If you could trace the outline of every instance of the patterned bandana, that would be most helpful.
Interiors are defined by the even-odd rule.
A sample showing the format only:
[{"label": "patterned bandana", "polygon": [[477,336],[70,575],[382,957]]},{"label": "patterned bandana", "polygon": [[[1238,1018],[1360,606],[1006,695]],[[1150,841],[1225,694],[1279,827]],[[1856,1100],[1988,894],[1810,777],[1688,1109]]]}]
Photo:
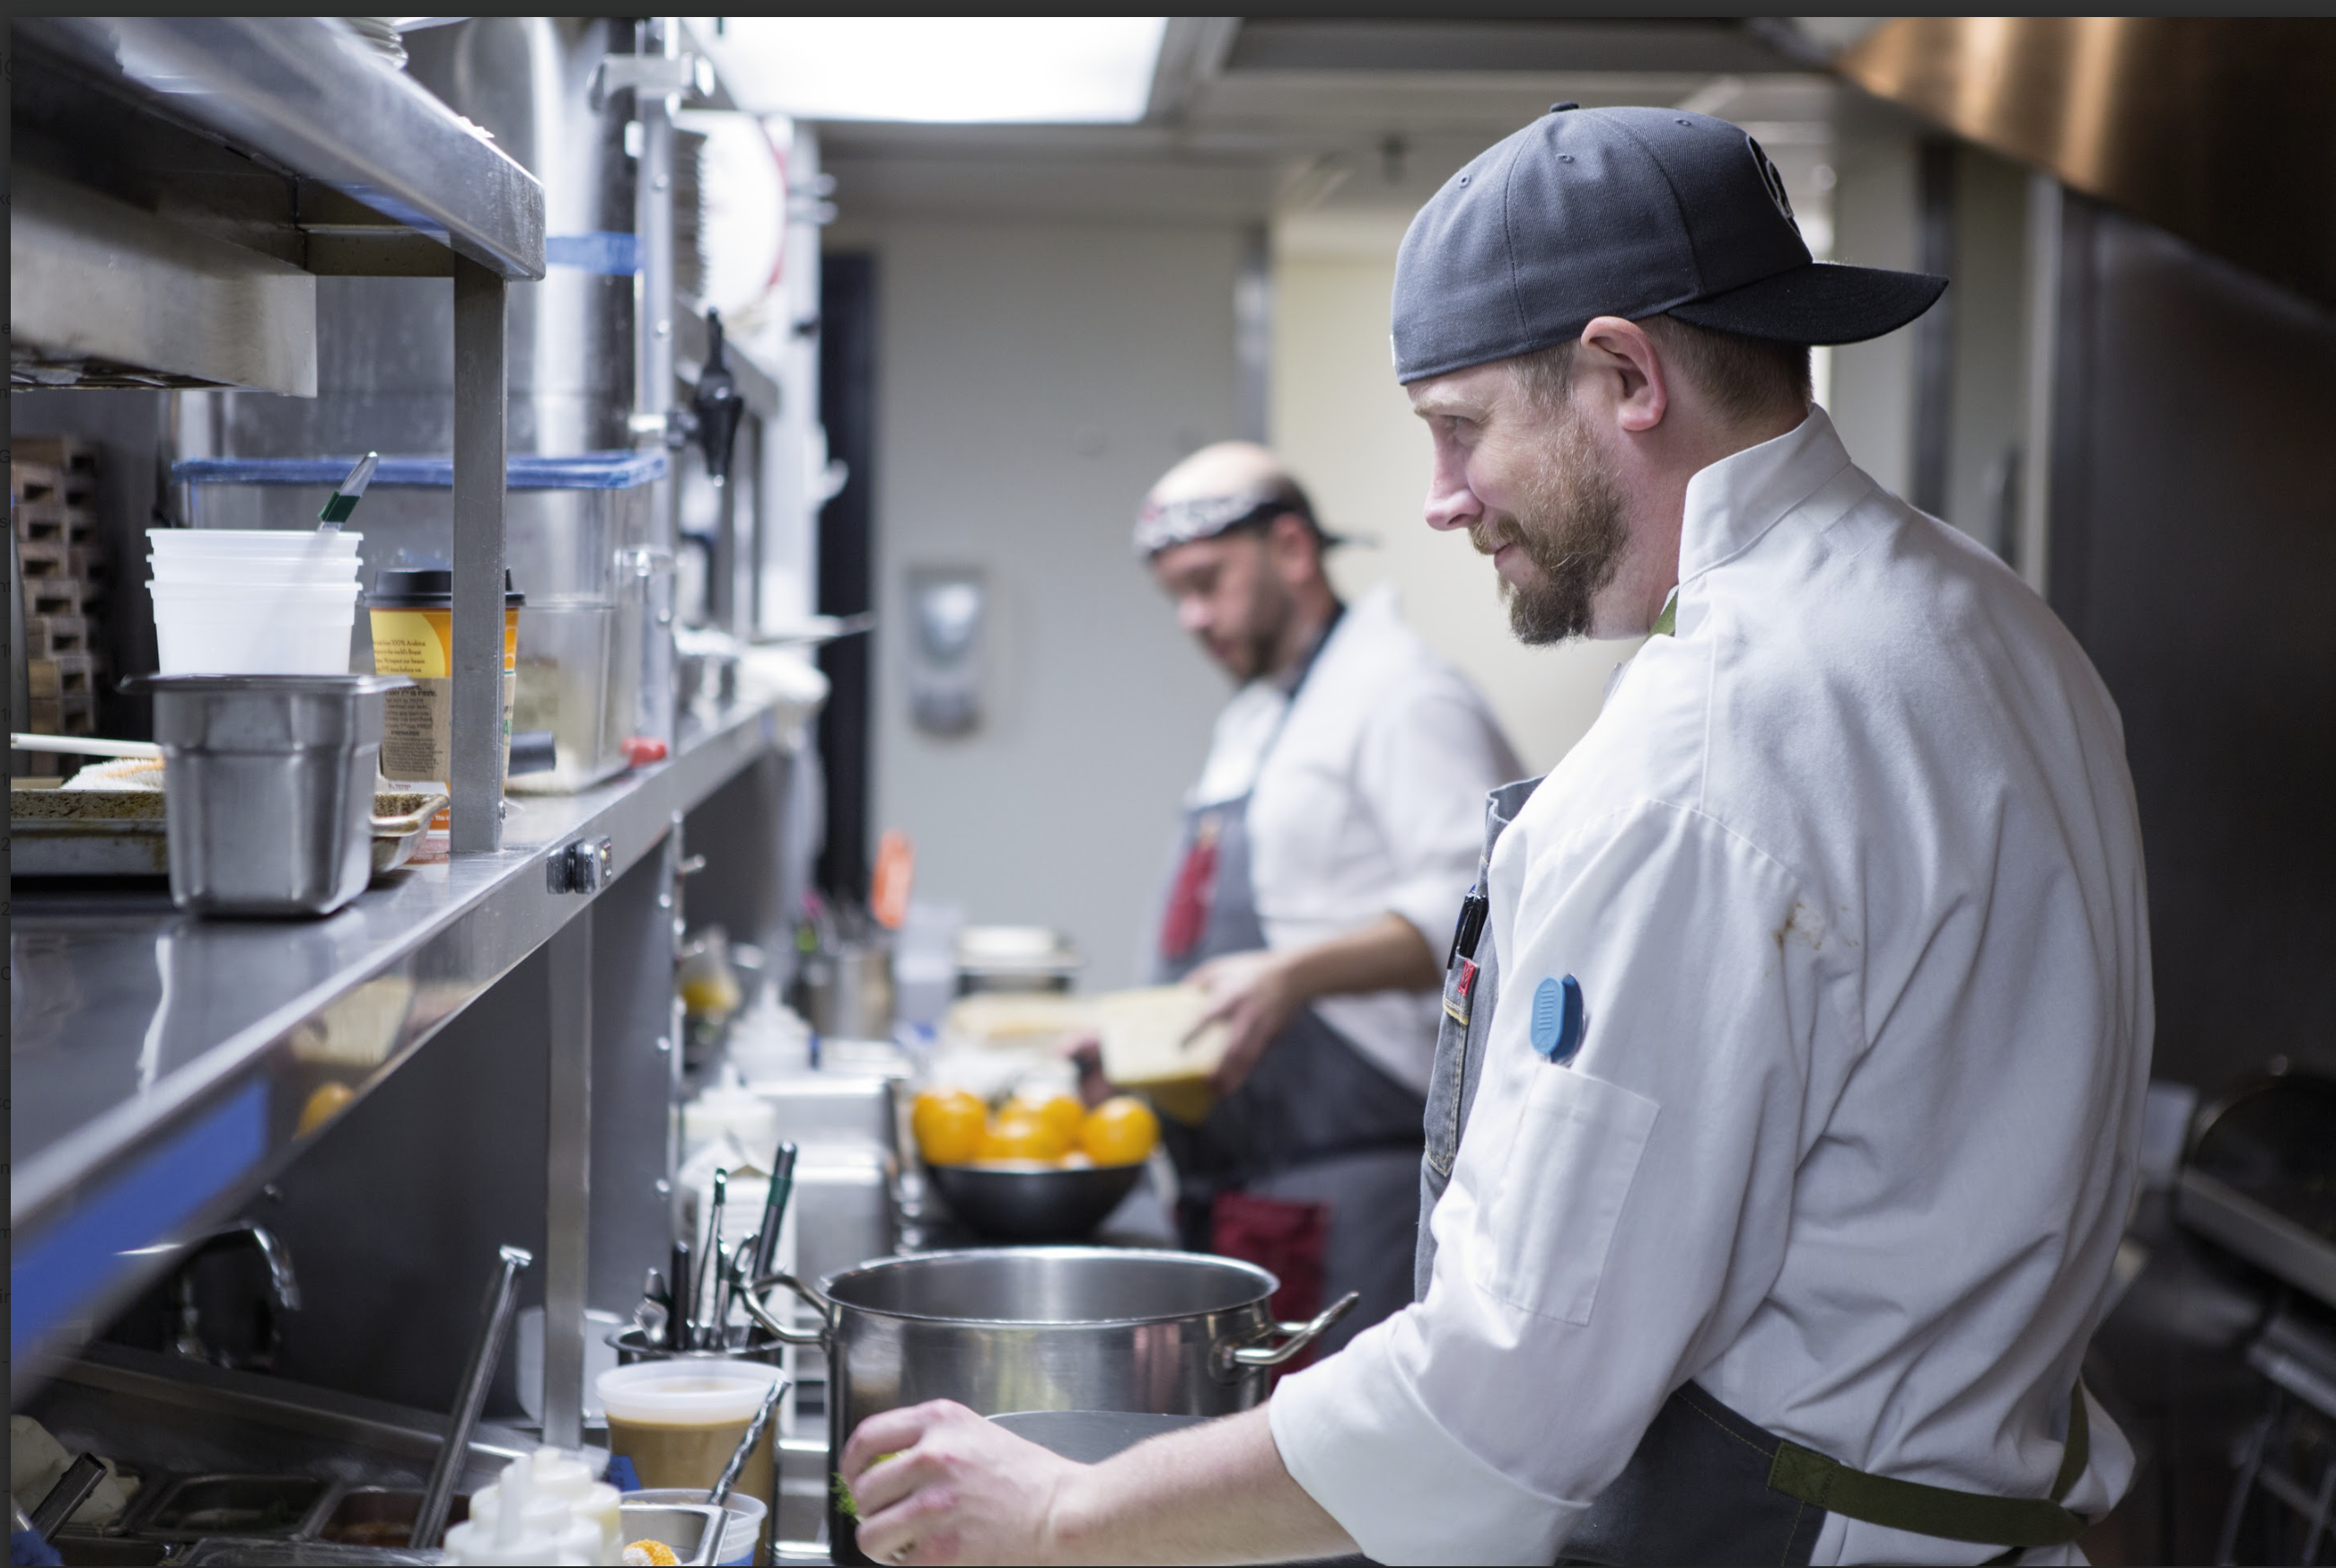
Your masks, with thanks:
[{"label": "patterned bandana", "polygon": [[1171,547],[1215,537],[1247,523],[1266,521],[1284,512],[1293,512],[1304,518],[1326,542],[1336,542],[1320,531],[1306,496],[1292,483],[1254,487],[1223,496],[1195,498],[1165,503],[1147,500],[1139,511],[1133,536],[1137,556],[1146,559]]}]

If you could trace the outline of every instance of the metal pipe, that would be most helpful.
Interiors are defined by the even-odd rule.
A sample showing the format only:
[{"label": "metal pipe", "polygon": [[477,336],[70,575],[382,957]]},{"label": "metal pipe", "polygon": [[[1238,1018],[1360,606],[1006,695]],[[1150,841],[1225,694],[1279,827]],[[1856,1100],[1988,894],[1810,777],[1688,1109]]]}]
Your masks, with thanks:
[{"label": "metal pipe", "polygon": [[581,1446],[590,1199],[594,910],[589,905],[547,943],[549,1052],[543,1431],[546,1443],[569,1449]]},{"label": "metal pipe", "polygon": [[500,1261],[484,1298],[478,1336],[473,1342],[458,1389],[444,1442],[425,1483],[410,1536],[410,1545],[422,1551],[440,1546],[455,1484],[462,1471],[497,1362],[513,1315],[519,1273],[533,1262],[531,1253],[508,1244],[500,1249]]},{"label": "metal pipe", "polygon": [[452,853],[492,853],[501,848],[503,633],[507,454],[506,284],[498,274],[460,256],[454,261],[454,423],[453,461],[453,547]]},{"label": "metal pipe", "polygon": [[108,1474],[104,1465],[91,1454],[83,1453],[76,1457],[60,1478],[33,1511],[27,1524],[44,1539],[53,1538],[89,1498]]}]

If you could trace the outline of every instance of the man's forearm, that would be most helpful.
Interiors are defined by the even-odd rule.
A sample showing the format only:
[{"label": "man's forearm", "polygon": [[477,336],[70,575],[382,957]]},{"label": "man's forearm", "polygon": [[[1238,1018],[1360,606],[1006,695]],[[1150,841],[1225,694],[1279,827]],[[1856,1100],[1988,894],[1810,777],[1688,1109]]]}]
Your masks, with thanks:
[{"label": "man's forearm", "polygon": [[1389,911],[1352,930],[1307,947],[1289,950],[1286,963],[1290,980],[1303,1002],[1328,996],[1391,990],[1425,991],[1435,989],[1442,982],[1436,954],[1411,922]]},{"label": "man's forearm", "polygon": [[1346,1555],[1358,1550],[1344,1530],[1290,1476],[1272,1437],[1266,1410],[1261,1407],[1208,1425],[1152,1439],[1079,1474],[1055,1512],[1052,1557],[1058,1561],[1102,1563],[1190,1563],[1280,1561]]}]

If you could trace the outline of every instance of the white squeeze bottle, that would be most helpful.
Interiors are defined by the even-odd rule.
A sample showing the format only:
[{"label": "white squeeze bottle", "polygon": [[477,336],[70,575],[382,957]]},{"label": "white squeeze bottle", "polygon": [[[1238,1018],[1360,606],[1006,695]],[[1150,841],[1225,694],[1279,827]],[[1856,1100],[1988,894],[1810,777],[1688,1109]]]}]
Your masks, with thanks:
[{"label": "white squeeze bottle", "polygon": [[449,1563],[487,1565],[550,1564],[561,1568],[578,1568],[601,1561],[598,1527],[579,1528],[566,1503],[555,1495],[540,1495],[534,1484],[532,1458],[516,1460],[504,1470],[500,1484],[473,1494],[472,1521],[451,1529],[444,1539]]},{"label": "white squeeze bottle", "polygon": [[534,1452],[532,1479],[537,1496],[558,1498],[569,1511],[575,1529],[590,1533],[581,1549],[588,1553],[580,1561],[597,1564],[617,1564],[622,1550],[619,1495],[616,1488],[596,1479],[591,1466],[581,1457],[555,1447],[542,1447]]}]

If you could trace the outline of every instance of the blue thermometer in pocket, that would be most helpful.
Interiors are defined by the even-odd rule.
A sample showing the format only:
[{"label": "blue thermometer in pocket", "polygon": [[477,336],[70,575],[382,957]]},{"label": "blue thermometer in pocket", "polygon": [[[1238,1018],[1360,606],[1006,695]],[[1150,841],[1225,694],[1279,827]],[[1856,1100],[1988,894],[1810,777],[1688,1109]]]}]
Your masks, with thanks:
[{"label": "blue thermometer in pocket", "polygon": [[1586,1011],[1582,987],[1574,976],[1569,974],[1560,978],[1546,978],[1538,984],[1533,998],[1529,1032],[1533,1050],[1555,1065],[1569,1064],[1580,1049],[1586,1028]]}]

